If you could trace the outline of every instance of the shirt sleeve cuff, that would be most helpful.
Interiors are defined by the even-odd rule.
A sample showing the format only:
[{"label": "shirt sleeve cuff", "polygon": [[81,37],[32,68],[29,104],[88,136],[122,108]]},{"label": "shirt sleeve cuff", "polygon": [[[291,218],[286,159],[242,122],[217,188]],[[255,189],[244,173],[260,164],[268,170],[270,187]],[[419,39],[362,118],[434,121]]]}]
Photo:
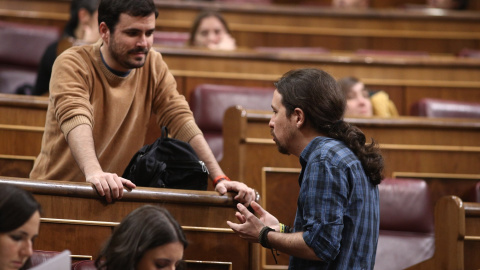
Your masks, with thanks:
[{"label": "shirt sleeve cuff", "polygon": [[80,125],[86,124],[93,128],[91,123],[88,117],[83,115],[77,115],[63,122],[63,123],[60,128],[66,139],[68,138],[68,135],[71,130]]},{"label": "shirt sleeve cuff", "polygon": [[194,120],[190,120],[192,121],[189,121],[184,125],[183,126],[176,135],[175,138],[182,141],[188,142],[195,136],[199,134],[203,134],[201,130],[199,129]]}]

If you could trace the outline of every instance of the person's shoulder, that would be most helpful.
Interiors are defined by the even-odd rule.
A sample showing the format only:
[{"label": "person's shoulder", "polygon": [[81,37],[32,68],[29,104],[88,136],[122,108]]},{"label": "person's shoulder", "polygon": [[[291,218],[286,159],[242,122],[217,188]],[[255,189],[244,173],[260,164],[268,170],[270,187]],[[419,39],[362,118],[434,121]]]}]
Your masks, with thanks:
[{"label": "person's shoulder", "polygon": [[323,162],[329,162],[333,164],[338,164],[338,165],[351,162],[357,160],[351,149],[346,146],[343,142],[332,138],[326,137],[316,137],[312,145],[316,147],[313,153],[317,158]]}]

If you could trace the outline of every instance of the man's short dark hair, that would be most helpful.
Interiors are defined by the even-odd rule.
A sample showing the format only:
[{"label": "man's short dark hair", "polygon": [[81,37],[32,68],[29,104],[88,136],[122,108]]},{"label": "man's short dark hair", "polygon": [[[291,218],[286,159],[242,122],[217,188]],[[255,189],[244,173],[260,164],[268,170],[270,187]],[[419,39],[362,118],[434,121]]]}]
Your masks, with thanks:
[{"label": "man's short dark hair", "polygon": [[98,10],[98,23],[104,22],[112,33],[115,31],[115,27],[119,20],[120,15],[123,13],[136,17],[146,17],[154,13],[156,19],[158,16],[158,11],[155,6],[153,0],[101,0]]}]

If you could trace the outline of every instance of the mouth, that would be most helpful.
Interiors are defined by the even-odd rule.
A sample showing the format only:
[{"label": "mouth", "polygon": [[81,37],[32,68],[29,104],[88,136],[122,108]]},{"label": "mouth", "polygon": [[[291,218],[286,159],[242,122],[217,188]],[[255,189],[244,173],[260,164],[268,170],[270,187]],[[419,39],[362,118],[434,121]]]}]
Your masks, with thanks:
[{"label": "mouth", "polygon": [[15,269],[20,269],[23,265],[24,263],[21,261],[14,261],[13,260],[12,265]]}]

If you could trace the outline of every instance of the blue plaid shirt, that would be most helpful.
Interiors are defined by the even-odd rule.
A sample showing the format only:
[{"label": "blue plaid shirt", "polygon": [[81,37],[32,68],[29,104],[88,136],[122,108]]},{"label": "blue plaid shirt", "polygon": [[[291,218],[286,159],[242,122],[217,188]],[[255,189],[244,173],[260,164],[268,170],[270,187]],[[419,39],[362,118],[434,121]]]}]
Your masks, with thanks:
[{"label": "blue plaid shirt", "polygon": [[300,189],[294,226],[294,232],[304,231],[303,236],[306,243],[322,261],[312,261],[290,256],[289,269],[305,270],[310,269],[373,269],[375,260],[379,229],[379,197],[378,188],[372,184],[364,172],[361,163],[351,150],[340,141],[324,137],[316,137],[302,152],[300,158],[302,169],[299,179]]}]

